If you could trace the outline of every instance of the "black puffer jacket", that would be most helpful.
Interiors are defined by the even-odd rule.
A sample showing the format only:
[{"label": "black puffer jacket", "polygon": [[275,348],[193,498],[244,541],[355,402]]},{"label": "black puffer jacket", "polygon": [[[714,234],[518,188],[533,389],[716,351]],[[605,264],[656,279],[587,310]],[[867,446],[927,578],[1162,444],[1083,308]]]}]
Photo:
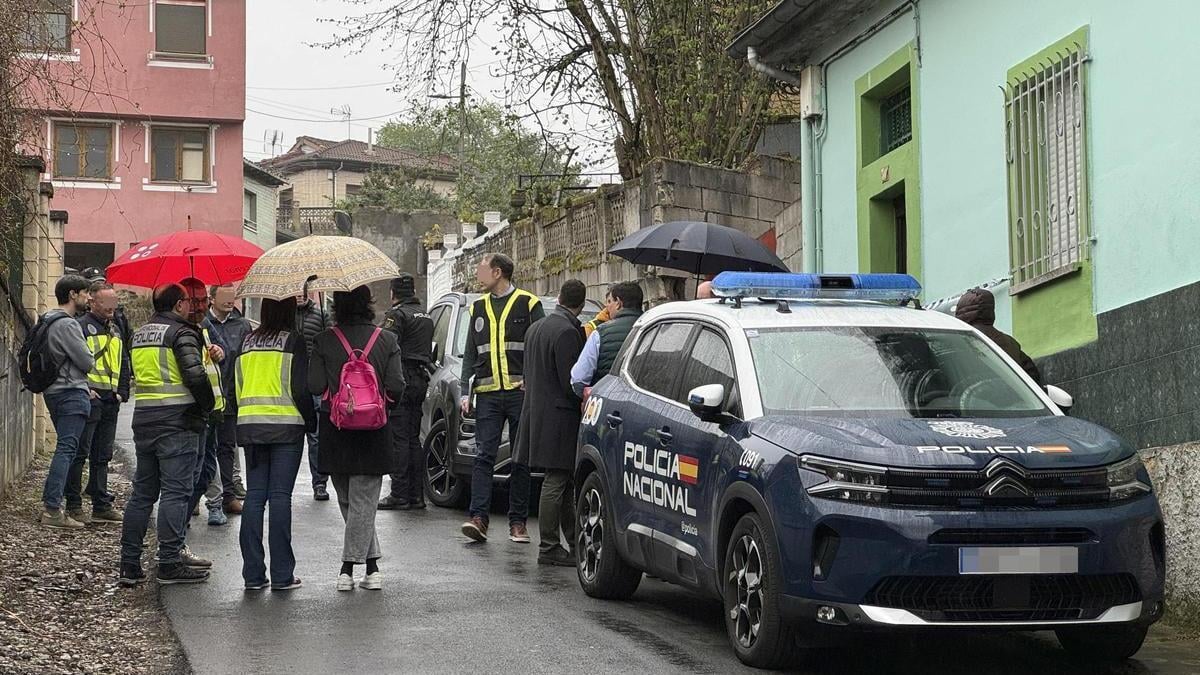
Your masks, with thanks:
[{"label": "black puffer jacket", "polygon": [[313,344],[316,336],[333,326],[331,320],[327,312],[320,306],[310,300],[304,304],[297,307],[296,326],[296,332],[303,338],[309,357],[312,355]]},{"label": "black puffer jacket", "polygon": [[1040,387],[1044,384],[1038,367],[1031,357],[1024,353],[1019,342],[1014,338],[995,328],[995,299],[991,292],[985,289],[976,288],[968,291],[961,296],[957,304],[955,312],[956,318],[970,325],[990,339],[1022,367]]}]

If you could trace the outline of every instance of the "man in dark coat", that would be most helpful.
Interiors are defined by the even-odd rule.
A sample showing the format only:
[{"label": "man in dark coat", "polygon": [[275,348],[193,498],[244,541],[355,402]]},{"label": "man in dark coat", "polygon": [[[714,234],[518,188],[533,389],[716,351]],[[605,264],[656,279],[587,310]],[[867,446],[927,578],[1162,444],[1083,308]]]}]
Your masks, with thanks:
[{"label": "man in dark coat", "polygon": [[955,312],[956,318],[970,325],[990,339],[1006,353],[1040,386],[1044,385],[1039,369],[1033,359],[1022,351],[1020,343],[1014,338],[995,328],[995,298],[989,290],[976,288],[968,291],[961,296],[956,306]]},{"label": "man in dark coat", "polygon": [[[296,332],[302,336],[311,361],[314,342],[317,336],[333,325],[323,305],[314,302],[307,294],[297,297]],[[318,469],[319,453],[319,430],[306,433],[308,448],[308,457],[314,497],[318,501],[327,501],[329,497],[327,486],[329,475],[321,474]],[[320,399],[314,396],[314,406],[320,407]]]},{"label": "man in dark coat", "polygon": [[393,433],[394,449],[398,456],[399,470],[391,475],[390,493],[379,502],[378,509],[415,510],[425,509],[423,476],[425,464],[420,435],[423,403],[426,397],[433,358],[432,351],[434,324],[415,292],[415,281],[412,275],[405,273],[392,281],[391,290],[393,306],[386,312],[383,327],[396,335],[399,342],[406,386],[404,394],[391,411],[390,423]]},{"label": "man in dark coat", "polygon": [[524,369],[525,394],[515,446],[515,461],[546,470],[540,500],[540,538],[538,564],[573,566],[576,559],[560,544],[559,533],[560,526],[567,540],[573,542],[575,525],[573,472],[576,452],[576,441],[581,418],[581,401],[572,388],[569,374],[584,346],[584,334],[578,317],[586,302],[586,287],[579,280],[569,280],[562,285],[556,310],[543,321],[534,324],[526,335]]}]

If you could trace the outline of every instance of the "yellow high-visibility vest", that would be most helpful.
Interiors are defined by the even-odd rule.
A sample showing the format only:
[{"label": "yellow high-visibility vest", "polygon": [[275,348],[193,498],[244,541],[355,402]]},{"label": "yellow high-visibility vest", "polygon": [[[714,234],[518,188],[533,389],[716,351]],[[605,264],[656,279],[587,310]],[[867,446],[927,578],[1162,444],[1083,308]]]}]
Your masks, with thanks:
[{"label": "yellow high-visibility vest", "polygon": [[[491,297],[485,294],[472,305],[470,313],[471,330],[475,332],[476,355],[466,355],[476,359],[474,392],[482,393],[519,389],[523,380],[524,331],[528,331],[532,310],[541,302],[538,297],[524,290],[514,289],[509,296],[499,316],[495,314]],[[519,328],[522,332],[516,335],[511,332]]]},{"label": "yellow high-visibility vest", "polygon": [[[225,407],[225,400],[221,380],[221,374],[219,366],[210,356],[207,347],[212,344],[207,328],[201,328],[206,348],[202,350],[203,354],[203,361],[206,373],[213,392],[215,402],[214,407],[214,411],[223,411]],[[226,358],[231,357],[227,353]]]},{"label": "yellow high-visibility vest", "polygon": [[292,396],[292,369],[294,356],[287,348],[290,332],[281,332],[274,336],[259,336],[253,334],[246,339],[235,366],[235,388],[237,407],[237,422],[240,428],[246,425],[304,425],[304,421]]},{"label": "yellow high-visibility vest", "polygon": [[[88,335],[86,341],[89,349],[95,357],[95,365],[88,375],[88,382],[91,389],[98,391],[115,391],[118,387],[122,362],[123,342],[120,337],[114,334],[105,335]],[[116,330],[110,326],[109,331]]]},{"label": "yellow high-visibility vest", "polygon": [[134,333],[131,354],[133,374],[136,383],[135,408],[174,406],[187,406],[195,403],[195,398],[185,385],[172,346],[180,325],[152,321]]}]

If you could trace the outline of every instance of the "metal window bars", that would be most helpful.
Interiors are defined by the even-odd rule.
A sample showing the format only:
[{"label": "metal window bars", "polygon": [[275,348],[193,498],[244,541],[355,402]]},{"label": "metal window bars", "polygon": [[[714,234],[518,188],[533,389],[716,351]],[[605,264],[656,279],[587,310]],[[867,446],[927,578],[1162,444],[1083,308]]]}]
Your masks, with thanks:
[{"label": "metal window bars", "polygon": [[880,109],[882,121],[881,127],[883,136],[882,140],[883,154],[890,152],[910,141],[913,134],[911,112],[911,88],[907,86],[900,91],[884,100]]},{"label": "metal window bars", "polygon": [[1004,87],[1005,105],[1010,260],[1013,294],[1075,271],[1087,254],[1085,147],[1085,106],[1083,66],[1089,59],[1080,45],[1074,44],[1055,53],[1013,79]]}]

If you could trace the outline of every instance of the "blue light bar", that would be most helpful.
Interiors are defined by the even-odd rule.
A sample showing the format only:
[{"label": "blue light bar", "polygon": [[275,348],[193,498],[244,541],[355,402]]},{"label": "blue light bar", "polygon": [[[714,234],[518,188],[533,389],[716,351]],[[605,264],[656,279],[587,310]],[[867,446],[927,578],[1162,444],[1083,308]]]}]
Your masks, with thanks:
[{"label": "blue light bar", "polygon": [[880,273],[835,275],[800,273],[722,272],[713,281],[713,293],[719,297],[752,297],[776,299],[830,299],[892,301],[903,303],[919,297],[922,289],[916,279],[907,274],[890,274]]}]

